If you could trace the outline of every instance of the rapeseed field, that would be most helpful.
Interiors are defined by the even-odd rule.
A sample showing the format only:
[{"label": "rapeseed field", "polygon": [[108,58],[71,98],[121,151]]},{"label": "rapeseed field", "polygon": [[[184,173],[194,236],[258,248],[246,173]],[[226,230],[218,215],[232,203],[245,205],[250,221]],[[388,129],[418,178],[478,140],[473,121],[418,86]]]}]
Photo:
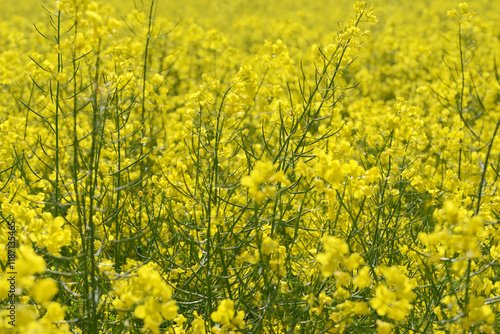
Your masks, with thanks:
[{"label": "rapeseed field", "polygon": [[249,1],[85,0],[3,0],[0,32],[0,333],[494,333],[499,332],[500,272],[500,73],[500,15],[497,1],[479,0],[473,2],[376,0],[372,3],[348,1],[262,0]]}]

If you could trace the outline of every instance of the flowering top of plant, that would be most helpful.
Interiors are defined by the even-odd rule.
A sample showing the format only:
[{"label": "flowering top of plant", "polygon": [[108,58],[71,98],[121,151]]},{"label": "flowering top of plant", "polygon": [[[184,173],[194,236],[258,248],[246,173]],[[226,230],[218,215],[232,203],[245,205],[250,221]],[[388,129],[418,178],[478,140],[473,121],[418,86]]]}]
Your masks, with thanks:
[{"label": "flowering top of plant", "polygon": [[500,77],[498,69],[498,13],[493,2],[453,3],[446,1],[393,3],[376,0],[373,6],[365,2],[285,0],[279,1],[111,1],[73,0],[44,1],[42,11],[38,0],[4,1],[0,21],[0,257],[0,332],[12,333],[404,333],[499,332],[499,262],[500,176]]}]

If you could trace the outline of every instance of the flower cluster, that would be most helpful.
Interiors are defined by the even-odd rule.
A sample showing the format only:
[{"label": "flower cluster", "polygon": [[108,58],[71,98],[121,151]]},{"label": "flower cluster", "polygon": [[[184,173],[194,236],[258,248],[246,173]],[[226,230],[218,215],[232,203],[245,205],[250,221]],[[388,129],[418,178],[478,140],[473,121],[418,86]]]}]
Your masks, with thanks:
[{"label": "flower cluster", "polygon": [[289,182],[283,171],[276,171],[276,167],[271,161],[258,161],[248,176],[244,176],[241,180],[241,184],[246,187],[248,187],[248,192],[257,203],[262,202],[265,198],[274,196],[278,188],[278,184],[285,186]]},{"label": "flower cluster", "polygon": [[443,1],[370,3],[341,0],[332,5],[327,0],[233,1],[188,0],[177,2],[150,0],[137,1],[45,0],[40,12],[39,0],[3,1],[0,16],[0,285],[0,332],[27,333],[313,333],[500,332],[499,313],[500,238],[497,232],[500,215],[500,134],[499,15],[491,0],[451,5]]}]

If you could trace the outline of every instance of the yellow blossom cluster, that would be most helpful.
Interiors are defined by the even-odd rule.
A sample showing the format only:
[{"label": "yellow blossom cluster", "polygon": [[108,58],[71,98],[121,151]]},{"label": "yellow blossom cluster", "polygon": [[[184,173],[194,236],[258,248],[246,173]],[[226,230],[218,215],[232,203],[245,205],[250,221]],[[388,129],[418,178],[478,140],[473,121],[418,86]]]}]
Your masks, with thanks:
[{"label": "yellow blossom cluster", "polygon": [[276,171],[274,165],[269,161],[258,161],[248,176],[244,176],[241,181],[241,185],[248,187],[248,192],[257,203],[262,202],[267,197],[272,197],[276,192],[278,188],[278,184],[285,186],[287,183],[287,178],[283,171]]},{"label": "yellow blossom cluster", "polygon": [[234,308],[234,303],[231,299],[222,300],[216,311],[211,314],[211,318],[213,321],[222,325],[220,328],[216,326],[212,329],[213,333],[237,333],[239,329],[244,329],[245,327],[244,317],[245,315],[244,311],[240,311],[236,312]]},{"label": "yellow blossom cluster", "polygon": [[500,333],[500,252],[498,227],[500,219],[500,76],[498,68],[500,17],[494,1],[352,1],[260,0],[247,1],[77,0],[4,0],[0,19],[0,333],[161,333],[178,334],[239,333]]}]

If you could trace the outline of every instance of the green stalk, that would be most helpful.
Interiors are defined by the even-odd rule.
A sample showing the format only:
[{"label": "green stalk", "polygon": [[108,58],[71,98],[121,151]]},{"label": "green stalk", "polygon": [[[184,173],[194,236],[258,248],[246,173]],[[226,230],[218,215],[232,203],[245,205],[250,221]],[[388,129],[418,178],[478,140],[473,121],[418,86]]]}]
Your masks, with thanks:
[{"label": "green stalk", "polygon": [[100,119],[100,104],[98,100],[98,96],[100,69],[100,44],[100,40],[96,54],[95,72],[94,81],[95,79],[92,106],[93,110],[92,129],[92,140],[90,156],[90,165],[91,171],[89,174],[89,192],[89,204],[88,231],[87,242],[88,252],[87,254],[90,258],[90,268],[89,272],[90,278],[90,294],[87,295],[88,308],[90,312],[89,317],[89,324],[90,333],[97,333],[98,321],[97,305],[98,301],[97,272],[98,272],[95,257],[95,253],[94,242],[96,233],[94,219],[94,201],[96,192],[99,169],[99,163],[100,151],[102,147],[102,130],[99,128],[104,125],[104,119]]},{"label": "green stalk", "polygon": [[490,155],[494,140],[497,134],[498,130],[500,126],[500,118],[497,123],[492,137],[488,146],[487,154],[486,155],[483,170],[481,176],[481,180],[479,184],[478,197],[476,211],[476,215],[479,214],[480,208],[483,189],[483,186],[485,182],[486,173]]},{"label": "green stalk", "polygon": [[[59,198],[60,200],[59,179],[59,123],[60,101],[59,102],[60,94],[60,82],[58,77],[56,85],[56,95],[54,103],[55,103],[55,128],[54,126],[55,134],[55,169],[56,177],[54,186],[55,194],[54,196],[55,214],[57,217],[60,213],[60,205]],[[61,11],[58,11],[57,16],[57,22],[56,41],[58,50],[58,59],[57,70],[58,74],[62,73],[63,69],[62,50],[60,50],[61,15]]]}]

